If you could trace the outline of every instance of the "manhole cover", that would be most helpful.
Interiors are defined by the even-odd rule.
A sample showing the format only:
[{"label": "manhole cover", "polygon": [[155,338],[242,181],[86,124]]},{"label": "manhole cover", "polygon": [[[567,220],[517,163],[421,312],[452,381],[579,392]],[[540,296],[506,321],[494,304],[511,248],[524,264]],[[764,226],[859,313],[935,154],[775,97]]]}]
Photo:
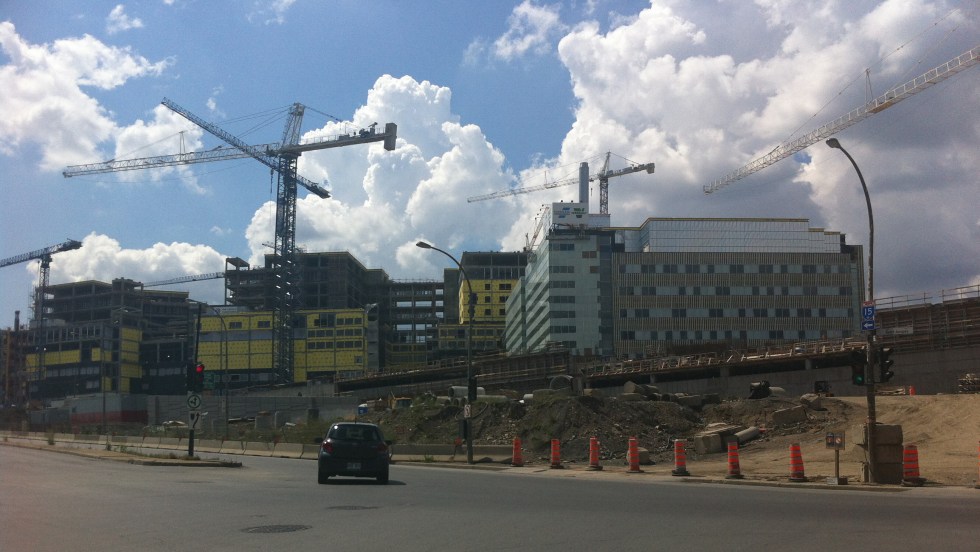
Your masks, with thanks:
[{"label": "manhole cover", "polygon": [[311,526],[303,525],[269,525],[265,526],[251,527],[243,530],[243,532],[250,533],[268,534],[271,533],[284,533],[293,532],[311,529]]},{"label": "manhole cover", "polygon": [[368,506],[346,505],[341,506],[334,506],[326,508],[329,510],[345,510],[349,511],[360,510],[364,510],[377,509],[377,506]]}]

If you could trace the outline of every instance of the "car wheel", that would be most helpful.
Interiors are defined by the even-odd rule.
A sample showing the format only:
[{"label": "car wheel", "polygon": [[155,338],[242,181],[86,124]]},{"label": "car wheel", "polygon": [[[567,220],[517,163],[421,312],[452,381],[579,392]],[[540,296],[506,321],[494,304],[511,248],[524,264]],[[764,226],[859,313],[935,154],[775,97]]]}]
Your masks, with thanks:
[{"label": "car wheel", "polygon": [[325,484],[327,483],[330,476],[330,474],[320,471],[318,473],[318,484]]},{"label": "car wheel", "polygon": [[378,483],[383,484],[387,484],[389,480],[389,475],[388,471],[385,471],[385,472],[378,476],[377,475],[377,479]]}]

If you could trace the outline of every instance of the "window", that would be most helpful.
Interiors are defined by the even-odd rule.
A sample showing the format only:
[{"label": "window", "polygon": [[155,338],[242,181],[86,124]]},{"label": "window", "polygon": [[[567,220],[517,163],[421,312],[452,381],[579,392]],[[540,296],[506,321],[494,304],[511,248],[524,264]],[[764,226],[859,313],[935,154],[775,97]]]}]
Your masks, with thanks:
[{"label": "window", "polygon": [[228,324],[229,329],[242,329],[243,325],[241,321],[233,321]]},{"label": "window", "polygon": [[265,320],[261,320],[257,322],[257,328],[262,329],[266,329],[271,328],[271,321]]}]

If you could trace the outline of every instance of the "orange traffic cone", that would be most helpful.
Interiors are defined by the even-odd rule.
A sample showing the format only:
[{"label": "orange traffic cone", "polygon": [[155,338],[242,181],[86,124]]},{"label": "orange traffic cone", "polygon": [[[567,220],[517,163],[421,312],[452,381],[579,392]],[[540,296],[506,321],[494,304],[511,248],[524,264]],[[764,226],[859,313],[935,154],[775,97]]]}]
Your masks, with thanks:
[{"label": "orange traffic cone", "polygon": [[563,468],[560,458],[560,443],[558,439],[551,439],[551,463],[550,468],[555,469],[559,469]]},{"label": "orange traffic cone", "polygon": [[908,445],[904,448],[903,461],[903,475],[902,486],[917,487],[924,485],[925,479],[920,476],[918,460],[917,445]]},{"label": "orange traffic cone", "polygon": [[628,445],[628,463],[629,467],[628,472],[633,473],[637,473],[641,472],[639,465],[639,457],[638,442],[636,437],[630,437]]},{"label": "orange traffic cone", "polygon": [[728,442],[728,474],[726,475],[726,479],[743,479],[740,469],[738,447],[738,442]]},{"label": "orange traffic cone", "polygon": [[599,443],[596,437],[590,437],[589,465],[588,469],[593,471],[602,470],[602,467],[599,462]]},{"label": "orange traffic cone", "polygon": [[794,482],[806,482],[808,481],[805,475],[802,455],[799,443],[794,443],[790,445],[790,474],[789,481]]},{"label": "orange traffic cone", "polygon": [[685,441],[680,439],[674,440],[674,447],[675,467],[671,474],[674,476],[686,476],[690,475],[686,467],[686,460]]},{"label": "orange traffic cone", "polygon": [[515,437],[513,441],[512,466],[517,467],[522,467],[524,464],[522,454],[522,445],[521,441],[519,437]]}]

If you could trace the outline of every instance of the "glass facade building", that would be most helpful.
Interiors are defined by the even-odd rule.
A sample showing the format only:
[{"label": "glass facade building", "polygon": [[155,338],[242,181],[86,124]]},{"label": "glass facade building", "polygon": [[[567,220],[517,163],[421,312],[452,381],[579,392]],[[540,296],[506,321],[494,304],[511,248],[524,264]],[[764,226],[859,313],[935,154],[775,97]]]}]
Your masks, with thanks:
[{"label": "glass facade building", "polygon": [[706,350],[755,348],[796,341],[845,338],[860,333],[860,306],[863,299],[863,248],[847,245],[842,234],[811,227],[806,219],[711,219],[651,218],[638,228],[588,228],[571,231],[554,227],[532,257],[526,274],[509,302],[505,343],[509,352],[541,350],[549,342],[559,341],[577,353],[630,358]]}]

